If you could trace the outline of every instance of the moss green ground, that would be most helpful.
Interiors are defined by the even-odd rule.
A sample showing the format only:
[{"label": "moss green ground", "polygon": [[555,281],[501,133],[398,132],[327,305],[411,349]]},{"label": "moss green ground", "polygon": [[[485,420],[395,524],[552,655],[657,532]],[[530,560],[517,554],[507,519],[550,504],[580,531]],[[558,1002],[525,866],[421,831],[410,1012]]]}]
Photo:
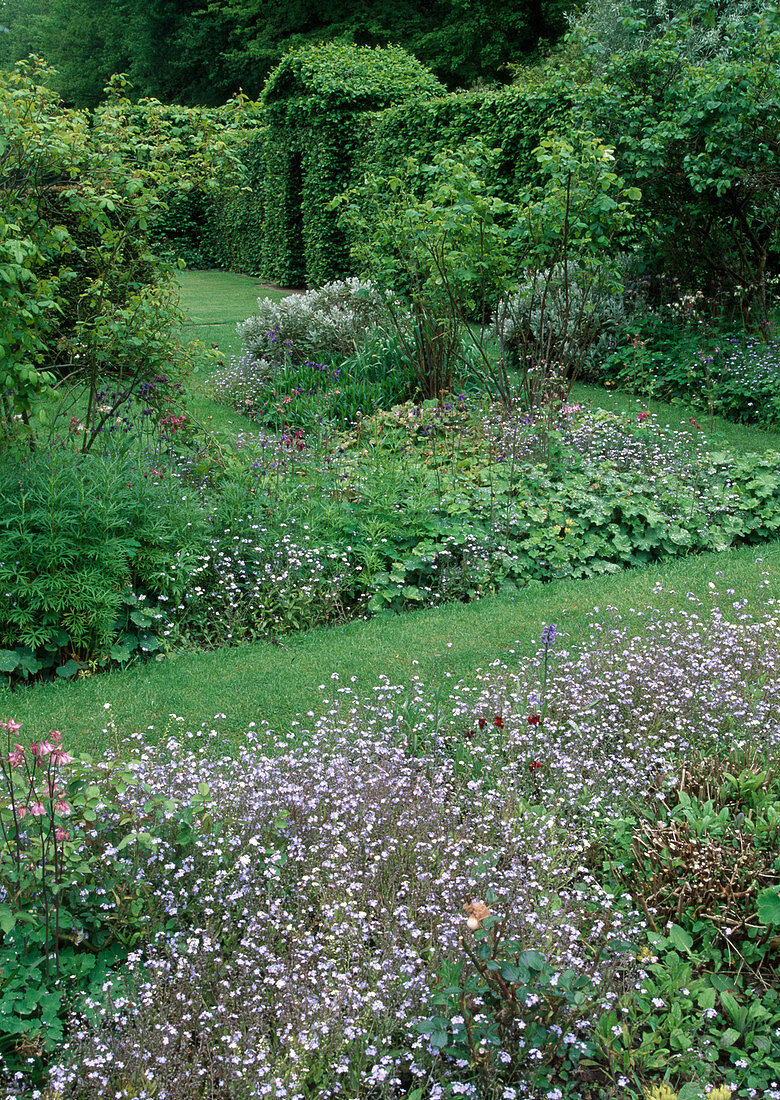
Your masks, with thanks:
[{"label": "moss green ground", "polygon": [[[26,736],[60,728],[68,745],[86,751],[99,751],[113,742],[109,716],[124,735],[145,731],[155,740],[170,728],[193,730],[214,725],[237,745],[251,721],[286,735],[299,715],[318,711],[338,686],[331,676],[366,692],[385,674],[394,683],[408,683],[415,673],[431,684],[469,678],[495,660],[511,662],[533,654],[543,624],[555,621],[562,632],[561,647],[574,647],[587,636],[595,606],[602,622],[647,606],[663,609],[694,593],[708,605],[714,598],[721,608],[742,598],[755,605],[768,595],[780,598],[780,544],[774,543],[681,560],[588,581],[561,581],[526,589],[514,598],[494,597],[469,605],[453,605],[393,617],[353,622],[283,638],[282,644],[261,643],[203,653],[180,654],[125,670],[112,671],[74,682],[41,684],[15,690],[0,688],[0,716],[23,722]],[[249,314],[262,287],[246,277],[214,272],[195,272],[182,275],[182,303],[200,340],[217,343],[226,355],[238,351],[234,324]],[[778,434],[721,422],[705,423],[695,410],[643,401],[663,421],[678,424],[697,414],[706,429],[721,432],[732,447],[748,450],[780,449]],[[225,432],[252,429],[251,422],[209,402],[203,393],[204,373],[193,378],[190,389],[200,417]],[[579,386],[574,397],[610,408],[632,408],[629,396]]]}]

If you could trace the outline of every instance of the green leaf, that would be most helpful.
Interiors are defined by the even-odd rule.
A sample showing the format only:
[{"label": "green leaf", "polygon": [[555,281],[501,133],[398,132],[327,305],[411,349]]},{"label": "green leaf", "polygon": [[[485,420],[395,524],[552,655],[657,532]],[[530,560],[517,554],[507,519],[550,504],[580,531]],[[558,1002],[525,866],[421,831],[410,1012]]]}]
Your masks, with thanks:
[{"label": "green leaf", "polygon": [[675,947],[690,954],[693,943],[692,937],[682,928],[678,925],[673,923],[668,933],[668,937]]},{"label": "green leaf", "polygon": [[724,989],[720,996],[721,1003],[733,1022],[737,1024],[740,1018],[740,1010],[739,1005],[732,993]]},{"label": "green leaf", "polygon": [[9,674],[15,670],[19,665],[20,661],[19,657],[15,651],[2,649],[0,652],[0,672]]},{"label": "green leaf", "polygon": [[73,660],[69,660],[62,665],[57,667],[56,672],[57,676],[64,678],[71,678],[78,672],[81,667],[79,663]]},{"label": "green leaf", "polygon": [[723,1048],[731,1048],[740,1038],[740,1032],[732,1028],[728,1028],[720,1037],[720,1046]]},{"label": "green leaf", "polygon": [[758,917],[760,922],[765,926],[780,925],[780,888],[776,887],[770,887],[761,891],[758,896]]},{"label": "green leaf", "polygon": [[0,930],[6,933],[10,933],[16,925],[18,917],[17,913],[4,904],[0,908]]}]

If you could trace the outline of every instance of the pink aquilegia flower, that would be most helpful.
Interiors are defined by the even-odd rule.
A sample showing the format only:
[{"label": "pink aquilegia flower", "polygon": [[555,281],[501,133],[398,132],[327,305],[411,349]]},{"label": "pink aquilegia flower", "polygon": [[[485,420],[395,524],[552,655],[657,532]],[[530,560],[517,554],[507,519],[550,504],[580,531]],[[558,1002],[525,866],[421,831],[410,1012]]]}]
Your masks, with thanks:
[{"label": "pink aquilegia flower", "polygon": [[52,748],[50,755],[52,761],[55,767],[60,767],[73,761],[73,756],[64,750],[60,745]]},{"label": "pink aquilegia flower", "polygon": [[19,744],[14,742],[14,749],[9,753],[8,758],[10,764],[12,768],[20,767],[24,761],[25,757],[25,749]]},{"label": "pink aquilegia flower", "polygon": [[56,801],[55,804],[55,809],[58,814],[66,814],[70,812],[71,807],[67,802],[63,801]]},{"label": "pink aquilegia flower", "polygon": [[30,749],[33,755],[37,759],[41,759],[52,752],[56,746],[47,741],[31,742]]},{"label": "pink aquilegia flower", "polygon": [[29,806],[29,811],[32,816],[38,817],[42,816],[46,813],[46,809],[44,803],[39,801],[35,801]]},{"label": "pink aquilegia flower", "polygon": [[55,831],[55,836],[58,841],[65,841],[69,840],[70,836],[69,832],[62,828],[57,828]]},{"label": "pink aquilegia flower", "polygon": [[637,416],[637,420],[640,424],[645,422],[649,418],[649,413],[646,411],[641,411]]},{"label": "pink aquilegia flower", "polygon": [[2,723],[9,733],[13,734],[17,732],[21,727],[21,723],[18,723],[11,719],[9,719],[6,723]]}]

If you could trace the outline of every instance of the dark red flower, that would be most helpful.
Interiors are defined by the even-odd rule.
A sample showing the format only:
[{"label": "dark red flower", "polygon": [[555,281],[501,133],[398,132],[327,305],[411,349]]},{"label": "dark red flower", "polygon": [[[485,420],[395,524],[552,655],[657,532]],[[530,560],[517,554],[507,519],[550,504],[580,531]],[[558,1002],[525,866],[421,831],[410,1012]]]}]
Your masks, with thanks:
[{"label": "dark red flower", "polygon": [[494,726],[497,728],[503,728],[504,724],[503,716],[497,714],[494,719]]},{"label": "dark red flower", "polygon": [[527,715],[527,721],[529,725],[539,725],[541,721],[541,715],[537,713],[535,714]]},{"label": "dark red flower", "polygon": [[542,768],[542,764],[535,760],[530,761],[528,766],[531,773],[539,770]]},{"label": "dark red flower", "polygon": [[478,720],[478,725],[480,729],[480,730],[484,730],[487,724],[486,718],[482,717],[481,716]]}]

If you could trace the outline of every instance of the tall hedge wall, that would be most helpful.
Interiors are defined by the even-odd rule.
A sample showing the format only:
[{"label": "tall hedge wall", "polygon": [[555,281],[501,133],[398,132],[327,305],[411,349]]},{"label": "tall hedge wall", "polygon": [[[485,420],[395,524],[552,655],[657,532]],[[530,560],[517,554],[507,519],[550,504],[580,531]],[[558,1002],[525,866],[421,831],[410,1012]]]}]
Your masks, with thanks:
[{"label": "tall hedge wall", "polygon": [[533,90],[511,87],[506,89],[452,94],[423,101],[417,100],[387,109],[372,120],[371,135],[364,147],[362,164],[375,170],[392,169],[406,156],[412,155],[426,161],[443,148],[457,149],[478,136],[486,145],[499,151],[495,161],[495,177],[491,181],[499,197],[508,200],[516,198],[518,187],[538,170],[533,150],[549,130],[561,132],[571,128],[581,111],[579,89],[555,80]]},{"label": "tall hedge wall", "polygon": [[585,52],[569,64],[548,65],[540,74],[507,89],[446,95],[438,80],[402,50],[364,48],[337,44],[309,47],[288,54],[269,79],[260,104],[261,127],[243,149],[244,186],[224,188],[214,204],[206,240],[215,262],[286,284],[320,283],[351,272],[348,244],[327,204],[365,171],[394,171],[409,153],[427,161],[441,148],[457,149],[475,136],[498,151],[492,183],[498,196],[511,201],[538,170],[533,151],[548,133],[589,130],[615,149],[617,171],[644,194],[632,227],[648,268],[687,286],[723,291],[766,316],[768,277],[780,268],[780,28],[758,19],[735,30],[727,54],[694,60],[686,56],[683,42],[670,33],[636,51],[623,51],[596,69]]},{"label": "tall hedge wall", "polygon": [[267,124],[263,189],[263,270],[270,278],[288,285],[320,283],[349,273],[349,252],[343,235],[326,204],[351,183],[361,147],[359,116],[411,99],[441,94],[444,86],[418,62],[399,47],[373,48],[330,43],[291,51],[269,77],[261,99]]}]

